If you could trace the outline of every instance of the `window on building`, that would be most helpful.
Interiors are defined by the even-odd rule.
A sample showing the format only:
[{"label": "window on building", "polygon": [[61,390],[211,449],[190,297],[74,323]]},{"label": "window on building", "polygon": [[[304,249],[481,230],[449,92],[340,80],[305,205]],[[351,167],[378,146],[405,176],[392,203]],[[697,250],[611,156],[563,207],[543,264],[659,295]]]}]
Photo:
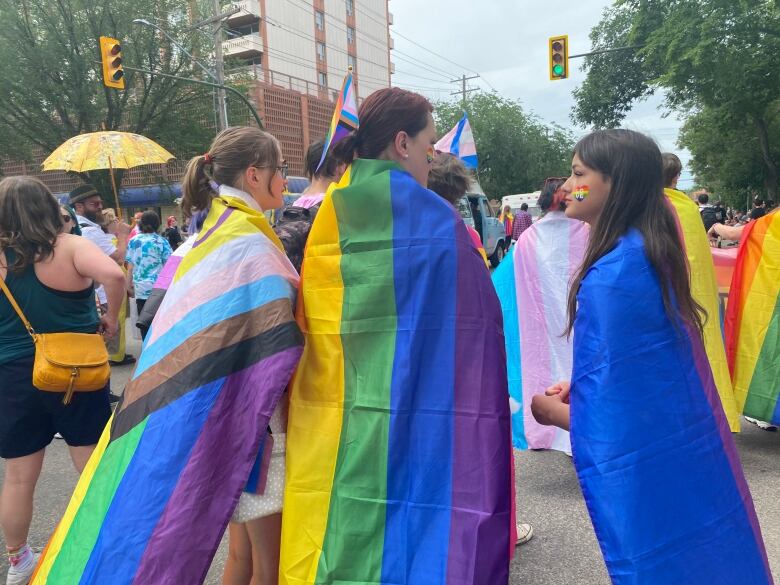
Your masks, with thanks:
[{"label": "window on building", "polygon": [[325,44],[321,42],[317,42],[316,47],[318,60],[323,61],[325,61],[326,57],[326,46]]},{"label": "window on building", "polygon": [[228,36],[233,37],[240,37],[248,35],[255,33],[259,33],[259,23],[255,23],[237,27],[228,30]]},{"label": "window on building", "polygon": [[319,11],[315,11],[315,24],[316,28],[320,31],[324,31],[324,13]]},{"label": "window on building", "polygon": [[347,41],[349,45],[350,45],[354,44],[355,40],[355,29],[352,27],[347,27]]},{"label": "window on building", "polygon": [[346,12],[347,16],[352,16],[354,13],[354,0],[345,0],[346,8]]},{"label": "window on building", "polygon": [[352,55],[348,55],[348,66],[352,68],[353,73],[357,73],[357,64],[356,57]]},{"label": "window on building", "polygon": [[258,66],[262,65],[262,55],[253,57],[244,60],[246,65],[254,65]]},{"label": "window on building", "polygon": [[318,72],[318,82],[320,87],[326,89],[327,87],[327,77],[326,73],[322,72]]}]

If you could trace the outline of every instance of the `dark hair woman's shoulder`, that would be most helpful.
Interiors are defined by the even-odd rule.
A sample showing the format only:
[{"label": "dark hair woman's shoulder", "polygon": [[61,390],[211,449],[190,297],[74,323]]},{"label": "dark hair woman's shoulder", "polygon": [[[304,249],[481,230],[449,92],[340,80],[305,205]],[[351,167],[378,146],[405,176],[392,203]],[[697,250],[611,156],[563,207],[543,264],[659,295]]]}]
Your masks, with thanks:
[{"label": "dark hair woman's shoulder", "polygon": [[602,285],[610,287],[617,285],[625,279],[630,279],[636,276],[640,270],[649,265],[649,261],[646,256],[642,234],[636,228],[632,228],[618,239],[614,247],[594,262],[583,278],[582,285]]}]

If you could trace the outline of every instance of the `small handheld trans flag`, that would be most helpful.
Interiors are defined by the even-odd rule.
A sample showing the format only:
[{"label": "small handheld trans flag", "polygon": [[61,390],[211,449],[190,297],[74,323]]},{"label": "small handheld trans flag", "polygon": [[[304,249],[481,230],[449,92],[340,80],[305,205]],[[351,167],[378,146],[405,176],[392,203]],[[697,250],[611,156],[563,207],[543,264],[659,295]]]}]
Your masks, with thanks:
[{"label": "small handheld trans flag", "polygon": [[468,118],[465,112],[459,122],[444,136],[435,144],[435,150],[439,152],[449,153],[461,159],[468,168],[477,168],[478,164],[478,159],[475,141]]},{"label": "small handheld trans flag", "polygon": [[353,81],[352,70],[350,66],[349,71],[344,80],[325,141],[322,156],[317,168],[318,171],[323,164],[330,150],[341,140],[351,132],[355,130],[359,127],[357,104]]}]

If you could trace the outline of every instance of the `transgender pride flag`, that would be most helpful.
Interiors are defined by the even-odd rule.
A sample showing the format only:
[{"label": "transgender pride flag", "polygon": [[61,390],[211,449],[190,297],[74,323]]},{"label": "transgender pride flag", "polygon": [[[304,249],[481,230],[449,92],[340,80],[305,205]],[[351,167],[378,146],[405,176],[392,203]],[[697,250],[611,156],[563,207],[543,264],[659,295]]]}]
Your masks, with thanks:
[{"label": "transgender pride flag", "polygon": [[469,121],[465,112],[464,113],[462,119],[443,137],[435,144],[435,151],[449,153],[463,160],[464,164],[470,168],[477,168],[478,164],[478,160],[475,142]]}]

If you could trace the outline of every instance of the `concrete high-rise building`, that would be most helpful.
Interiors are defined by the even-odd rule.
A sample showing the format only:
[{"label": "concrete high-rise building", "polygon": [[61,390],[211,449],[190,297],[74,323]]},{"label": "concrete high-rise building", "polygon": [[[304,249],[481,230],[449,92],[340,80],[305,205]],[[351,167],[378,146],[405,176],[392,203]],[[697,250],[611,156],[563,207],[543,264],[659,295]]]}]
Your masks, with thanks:
[{"label": "concrete high-rise building", "polygon": [[394,66],[389,56],[393,45],[389,32],[393,17],[388,8],[388,0],[242,0],[232,3],[242,10],[225,21],[228,31],[227,38],[223,44],[227,70],[234,72],[250,72],[259,81],[323,98],[332,98],[333,91],[338,91],[348,67],[352,67],[359,99],[364,98],[377,89],[390,86]]}]

